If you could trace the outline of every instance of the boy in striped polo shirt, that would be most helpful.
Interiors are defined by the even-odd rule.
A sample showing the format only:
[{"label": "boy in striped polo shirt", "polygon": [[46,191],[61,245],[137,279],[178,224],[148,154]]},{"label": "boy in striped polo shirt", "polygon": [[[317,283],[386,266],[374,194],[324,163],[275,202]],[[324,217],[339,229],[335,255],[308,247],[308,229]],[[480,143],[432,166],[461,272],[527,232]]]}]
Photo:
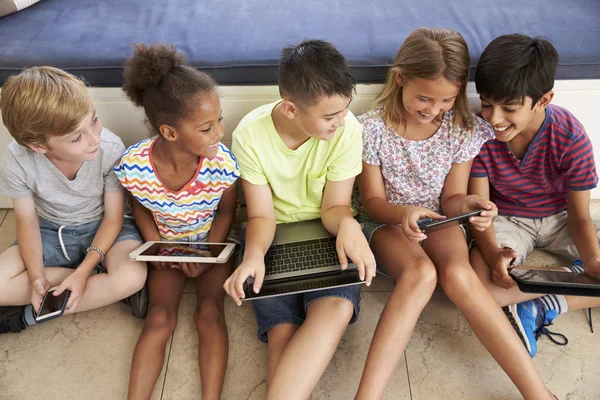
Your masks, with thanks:
[{"label": "boy in striped polo shirt", "polygon": [[597,186],[598,181],[591,142],[582,125],[568,110],[552,104],[554,77],[558,63],[558,53],[550,42],[542,38],[512,34],[498,37],[487,46],[478,62],[475,79],[482,106],[481,116],[493,126],[496,137],[485,144],[473,162],[469,188],[470,192],[492,200],[498,208],[498,216],[492,227],[483,232],[472,232],[477,246],[471,253],[471,262],[480,277],[511,318],[531,356],[537,353],[536,339],[542,334],[551,333],[546,328],[558,314],[571,310],[600,306],[600,299],[554,295],[544,296],[521,292],[507,271],[510,261],[515,258],[514,265],[521,265],[535,247],[575,260],[581,259],[584,263],[575,263],[567,269],[574,272],[582,272],[600,278],[600,249],[597,233],[600,229],[600,218],[590,216],[590,190]]}]

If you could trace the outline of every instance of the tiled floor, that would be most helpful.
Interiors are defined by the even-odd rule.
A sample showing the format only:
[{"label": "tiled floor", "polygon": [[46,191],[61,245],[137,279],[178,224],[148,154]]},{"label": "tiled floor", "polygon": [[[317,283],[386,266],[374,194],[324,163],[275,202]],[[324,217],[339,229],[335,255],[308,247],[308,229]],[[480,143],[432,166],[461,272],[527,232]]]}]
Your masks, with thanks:
[{"label": "tiled floor", "polygon": [[[0,400],[125,399],[131,355],[143,322],[131,316],[123,304],[115,304],[106,308],[65,317],[15,334],[0,335]],[[416,400],[456,399],[461,400],[520,399],[519,393],[473,334],[462,316],[444,294],[438,291],[423,312],[402,360],[397,367],[386,392],[385,399]],[[548,386],[563,400],[600,400],[600,333],[590,333],[584,311],[577,311],[558,317],[553,328],[567,335],[570,341],[569,346],[559,347],[542,337],[539,342],[539,354],[533,359]],[[315,391],[314,399],[344,400],[353,399],[375,325],[392,287],[392,281],[378,277],[373,286],[362,292],[361,317],[357,323],[349,327],[330,365]],[[230,358],[223,399],[256,400],[266,398],[266,347],[256,340],[254,315],[248,304],[237,308],[232,301],[227,301],[226,310],[230,341]],[[196,357],[197,343],[192,317],[195,300],[193,285],[188,285],[180,306],[179,325],[167,349],[167,360],[152,399],[200,399],[200,382]],[[15,220],[12,211],[0,210],[0,250],[5,250],[15,239]],[[538,251],[528,261],[538,265],[554,265],[558,260]],[[600,322],[600,312],[594,310],[594,318]]]}]

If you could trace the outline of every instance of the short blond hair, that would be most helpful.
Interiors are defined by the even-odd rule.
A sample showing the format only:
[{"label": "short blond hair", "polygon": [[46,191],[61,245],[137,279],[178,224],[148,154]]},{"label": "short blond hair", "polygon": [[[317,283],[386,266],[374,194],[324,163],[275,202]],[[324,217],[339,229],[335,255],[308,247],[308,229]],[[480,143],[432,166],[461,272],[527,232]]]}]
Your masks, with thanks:
[{"label": "short blond hair", "polygon": [[44,145],[50,137],[65,135],[76,130],[90,110],[91,102],[84,82],[72,75],[62,70],[51,67],[33,67],[25,70],[19,74],[11,77],[6,81],[0,93],[0,106],[3,122],[14,139],[21,145]]}]

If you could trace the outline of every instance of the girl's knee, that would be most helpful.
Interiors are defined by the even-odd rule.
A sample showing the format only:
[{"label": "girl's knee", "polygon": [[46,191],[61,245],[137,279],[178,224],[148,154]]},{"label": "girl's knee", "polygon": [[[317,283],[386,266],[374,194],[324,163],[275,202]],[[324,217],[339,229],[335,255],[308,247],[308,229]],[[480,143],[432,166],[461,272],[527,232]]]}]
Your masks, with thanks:
[{"label": "girl's knee", "polygon": [[396,282],[396,288],[400,288],[408,286],[420,291],[425,291],[434,290],[437,282],[438,276],[435,266],[428,258],[423,258],[418,260],[412,265],[407,268],[399,277]]},{"label": "girl's knee", "polygon": [[144,330],[150,329],[151,330],[160,331],[164,332],[166,336],[172,335],[175,330],[177,323],[177,310],[169,308],[169,307],[163,304],[151,304],[149,307],[145,322]]},{"label": "girl's knee", "polygon": [[446,292],[449,296],[451,292],[458,293],[463,293],[471,290],[475,284],[480,283],[479,278],[473,269],[469,264],[464,265],[456,265],[446,268],[439,272],[438,276],[440,283]]},{"label": "girl's knee", "polygon": [[224,323],[225,318],[224,315],[223,300],[215,297],[202,297],[198,302],[194,313],[194,317],[196,325],[199,330],[211,326]]}]

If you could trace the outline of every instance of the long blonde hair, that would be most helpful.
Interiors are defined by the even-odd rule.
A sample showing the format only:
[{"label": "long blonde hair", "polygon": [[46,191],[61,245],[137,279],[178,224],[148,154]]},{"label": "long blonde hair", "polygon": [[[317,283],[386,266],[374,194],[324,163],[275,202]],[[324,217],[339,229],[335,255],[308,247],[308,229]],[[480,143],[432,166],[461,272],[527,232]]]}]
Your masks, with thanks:
[{"label": "long blonde hair", "polygon": [[466,88],[469,76],[470,58],[466,41],[459,33],[448,29],[423,27],[415,30],[408,36],[400,48],[388,73],[384,88],[376,99],[376,105],[383,106],[382,115],[388,125],[402,124],[406,121],[403,115],[402,88],[397,82],[397,74],[399,73],[403,80],[413,80],[417,78],[430,80],[442,77],[451,82],[459,84],[460,88],[453,107],[455,127],[461,126],[466,132],[472,132],[474,121],[466,94]]}]

